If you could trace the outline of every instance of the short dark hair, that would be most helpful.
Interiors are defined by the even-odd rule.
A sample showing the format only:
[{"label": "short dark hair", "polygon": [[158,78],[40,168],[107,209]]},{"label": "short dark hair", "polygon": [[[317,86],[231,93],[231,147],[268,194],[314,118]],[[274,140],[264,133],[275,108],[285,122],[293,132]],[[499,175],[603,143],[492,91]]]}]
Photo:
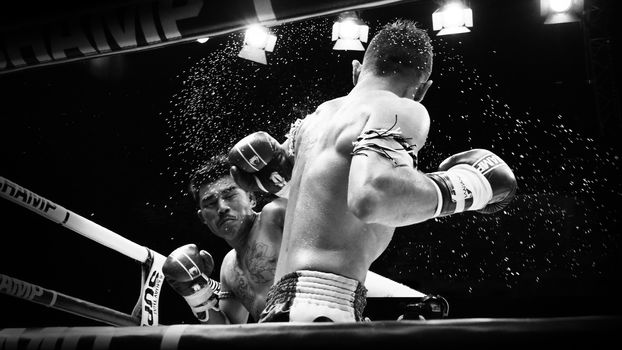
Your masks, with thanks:
[{"label": "short dark hair", "polygon": [[410,71],[417,74],[430,74],[432,70],[432,64],[433,50],[430,38],[426,31],[417,27],[417,23],[410,20],[399,19],[387,24],[376,34],[369,44],[364,56],[363,62],[367,69],[371,69],[373,73],[379,76],[386,76],[398,73],[406,73]]},{"label": "short dark hair", "polygon": [[230,164],[226,155],[218,155],[209,159],[205,164],[200,167],[191,175],[189,183],[189,190],[191,194],[196,201],[199,201],[199,192],[202,186],[213,183],[222,178],[230,176]]}]

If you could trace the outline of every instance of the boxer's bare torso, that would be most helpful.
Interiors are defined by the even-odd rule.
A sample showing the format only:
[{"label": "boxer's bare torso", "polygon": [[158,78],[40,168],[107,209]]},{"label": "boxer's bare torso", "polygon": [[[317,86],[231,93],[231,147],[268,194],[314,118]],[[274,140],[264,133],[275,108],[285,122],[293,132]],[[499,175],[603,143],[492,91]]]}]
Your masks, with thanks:
[{"label": "boxer's bare torso", "polygon": [[[361,221],[348,205],[348,189],[350,176],[352,160],[353,143],[366,127],[389,128],[398,114],[403,132],[410,135],[411,141],[421,147],[425,141],[429,125],[429,118],[426,112],[419,115],[402,115],[417,102],[399,97],[391,92],[379,90],[354,90],[349,95],[326,102],[305,119],[295,137],[295,166],[290,183],[291,187],[279,262],[275,276],[277,280],[285,274],[298,270],[313,270],[334,273],[363,282],[370,265],[386,248],[392,237],[395,227]],[[388,160],[379,158],[380,166],[387,166]]]}]

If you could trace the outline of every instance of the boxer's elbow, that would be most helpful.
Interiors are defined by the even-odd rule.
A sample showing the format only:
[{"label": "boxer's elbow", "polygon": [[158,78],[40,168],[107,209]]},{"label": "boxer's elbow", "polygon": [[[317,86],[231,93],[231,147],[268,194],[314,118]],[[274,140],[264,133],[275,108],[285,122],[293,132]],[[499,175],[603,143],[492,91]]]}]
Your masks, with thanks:
[{"label": "boxer's elbow", "polygon": [[356,188],[349,187],[348,196],[348,208],[350,212],[360,220],[366,223],[374,223],[383,218],[383,208],[386,207],[387,190],[390,185],[389,180],[379,177],[366,182],[365,184]]},{"label": "boxer's elbow", "polygon": [[375,200],[372,197],[364,195],[356,195],[348,199],[348,208],[351,213],[360,220],[367,223],[371,222],[374,216],[373,214],[377,205]]}]

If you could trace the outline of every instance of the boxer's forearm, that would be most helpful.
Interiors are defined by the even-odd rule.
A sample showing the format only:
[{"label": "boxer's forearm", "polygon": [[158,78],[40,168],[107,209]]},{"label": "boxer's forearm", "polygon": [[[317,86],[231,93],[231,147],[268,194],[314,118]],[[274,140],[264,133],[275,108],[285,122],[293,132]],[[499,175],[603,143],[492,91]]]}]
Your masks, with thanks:
[{"label": "boxer's forearm", "polygon": [[[407,226],[433,218],[438,202],[438,195],[435,187],[430,179],[415,169],[407,167],[396,167],[383,172],[382,169],[370,170],[369,176],[353,180],[351,175],[348,191],[348,206],[353,214],[366,223],[375,223],[393,227]],[[365,167],[355,163],[356,157],[353,161],[351,173],[366,171]],[[378,168],[383,165],[376,164],[368,166]]]}]

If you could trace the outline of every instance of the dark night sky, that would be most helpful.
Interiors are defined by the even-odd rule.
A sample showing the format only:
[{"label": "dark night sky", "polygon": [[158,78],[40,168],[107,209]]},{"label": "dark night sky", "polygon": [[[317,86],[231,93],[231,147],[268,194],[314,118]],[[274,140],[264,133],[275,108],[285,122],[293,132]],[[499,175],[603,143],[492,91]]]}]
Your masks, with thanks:
[{"label": "dark night sky", "polygon": [[[424,102],[433,120],[427,144],[420,154],[420,170],[431,171],[447,156],[474,147],[489,148],[510,163],[520,183],[516,199],[505,211],[489,216],[467,213],[399,229],[387,251],[372,265],[372,270],[423,291],[445,295],[453,305],[454,317],[508,317],[619,313],[621,303],[615,302],[622,264],[622,237],[620,229],[620,119],[599,119],[592,87],[587,83],[586,52],[580,24],[543,25],[539,16],[539,1],[472,1],[475,26],[470,34],[433,38],[435,48],[434,83]],[[198,223],[193,202],[186,193],[189,173],[212,155],[227,151],[233,143],[253,130],[267,130],[281,140],[291,121],[312,111],[321,102],[347,93],[351,87],[350,60],[362,58],[362,53],[331,51],[330,30],[334,18],[326,17],[272,28],[279,38],[274,52],[268,54],[268,67],[237,58],[242,38],[240,33],[214,38],[204,44],[190,43],[0,75],[1,102],[0,175],[142,245],[165,255],[180,245],[193,242],[212,253],[218,264],[229,248]],[[139,295],[140,264],[3,199],[0,203],[1,237],[0,272],[50,289],[129,313]],[[0,294],[0,327],[93,325],[97,323]],[[419,20],[422,26],[431,29],[431,14],[436,7],[434,1],[422,1],[361,12],[373,35],[380,25],[398,16]],[[160,307],[161,323],[194,322],[188,308],[165,284]],[[619,75],[619,65],[612,65],[609,73]],[[620,39],[614,36],[612,46],[617,49]]]}]

